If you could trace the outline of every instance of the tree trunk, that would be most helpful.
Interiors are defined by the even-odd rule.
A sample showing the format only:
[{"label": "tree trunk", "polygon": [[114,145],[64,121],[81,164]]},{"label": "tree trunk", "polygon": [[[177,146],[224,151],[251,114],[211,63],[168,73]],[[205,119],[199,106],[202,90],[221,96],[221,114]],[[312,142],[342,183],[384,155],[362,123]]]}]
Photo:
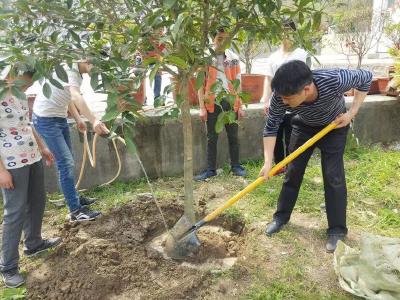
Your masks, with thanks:
[{"label": "tree trunk", "polygon": [[358,55],[357,68],[358,69],[362,68],[361,67],[363,56],[362,55]]},{"label": "tree trunk", "polygon": [[182,96],[184,100],[181,106],[182,119],[183,123],[184,151],[184,189],[185,193],[184,206],[184,214],[189,220],[193,225],[195,222],[195,212],[193,190],[193,156],[192,133],[192,126],[190,110],[190,105],[188,97],[188,78],[183,78],[179,82],[179,86],[178,93]]}]

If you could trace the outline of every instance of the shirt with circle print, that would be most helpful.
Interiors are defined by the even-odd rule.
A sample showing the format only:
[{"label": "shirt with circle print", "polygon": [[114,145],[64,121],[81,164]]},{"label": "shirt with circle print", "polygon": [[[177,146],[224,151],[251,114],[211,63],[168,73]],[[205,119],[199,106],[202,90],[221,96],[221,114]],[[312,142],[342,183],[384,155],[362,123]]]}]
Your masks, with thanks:
[{"label": "shirt with circle print", "polygon": [[29,122],[28,102],[21,100],[10,94],[9,94],[2,100],[0,100],[0,153],[1,159],[6,169],[17,169],[34,163],[40,160],[41,156]]}]

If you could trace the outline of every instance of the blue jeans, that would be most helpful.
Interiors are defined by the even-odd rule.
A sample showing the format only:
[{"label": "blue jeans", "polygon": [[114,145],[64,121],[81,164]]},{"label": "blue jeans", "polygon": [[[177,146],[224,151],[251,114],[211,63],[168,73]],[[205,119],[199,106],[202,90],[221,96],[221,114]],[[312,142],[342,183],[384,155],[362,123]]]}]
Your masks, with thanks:
[{"label": "blue jeans", "polygon": [[42,161],[36,163],[15,169],[8,170],[11,174],[14,185],[14,189],[2,189],[4,208],[1,254],[0,259],[0,272],[2,272],[18,268],[19,258],[19,253],[18,249],[22,231],[24,231],[25,245],[25,249],[32,250],[40,246],[43,242],[41,232],[43,216],[45,208],[46,196],[44,185],[44,173]]},{"label": "blue jeans", "polygon": [[59,175],[60,184],[70,212],[73,212],[80,209],[79,195],[75,187],[74,162],[72,151],[71,142],[68,123],[66,118],[54,117],[40,117],[34,114],[32,117],[33,124],[38,133],[42,136],[49,149],[53,154],[55,158]]}]

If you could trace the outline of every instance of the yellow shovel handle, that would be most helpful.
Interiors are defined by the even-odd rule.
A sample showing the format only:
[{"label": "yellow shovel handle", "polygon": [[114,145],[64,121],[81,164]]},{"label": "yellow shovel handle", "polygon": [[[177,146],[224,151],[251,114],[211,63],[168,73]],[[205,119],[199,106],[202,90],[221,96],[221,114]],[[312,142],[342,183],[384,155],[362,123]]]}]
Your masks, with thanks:
[{"label": "yellow shovel handle", "polygon": [[[331,123],[311,138],[305,143],[288,156],[283,160],[274,166],[268,173],[269,177],[274,176],[278,171],[289,163],[318,141],[320,139],[336,127],[338,125],[335,123]],[[223,205],[219,207],[215,210],[209,214],[203,219],[205,222],[209,222],[218,216],[226,209],[231,206],[248,193],[252,191],[259,185],[265,181],[264,177],[260,177],[254,181],[230,199]]]}]

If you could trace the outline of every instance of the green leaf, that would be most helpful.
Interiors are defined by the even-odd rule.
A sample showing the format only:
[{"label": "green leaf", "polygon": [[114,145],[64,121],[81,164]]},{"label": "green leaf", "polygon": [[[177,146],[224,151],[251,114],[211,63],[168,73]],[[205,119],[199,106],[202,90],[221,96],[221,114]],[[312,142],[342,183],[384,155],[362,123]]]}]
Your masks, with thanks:
[{"label": "green leaf", "polygon": [[240,80],[239,79],[235,79],[231,81],[231,82],[233,86],[235,91],[236,91],[240,88],[241,84]]},{"label": "green leaf", "polygon": [[179,14],[177,19],[173,27],[172,32],[172,36],[175,41],[178,33],[179,33],[181,25],[183,22],[186,14],[184,13],[186,12],[181,12],[183,13]]},{"label": "green leaf", "polygon": [[64,88],[62,84],[58,81],[53,78],[50,78],[49,81],[51,84],[59,89],[63,90]]},{"label": "green leaf", "polygon": [[314,0],[301,0],[299,6],[300,8],[301,6],[301,8],[305,6],[309,3],[313,1]]},{"label": "green leaf", "polygon": [[156,64],[152,69],[149,76],[150,84],[151,85],[152,85],[155,77],[157,73],[160,66],[159,64]]},{"label": "green leaf", "polygon": [[14,86],[19,87],[20,87],[27,84],[27,81],[22,79],[17,79],[19,80],[15,80],[13,83]]},{"label": "green leaf", "polygon": [[133,131],[128,127],[124,127],[123,130],[124,137],[128,150],[131,155],[135,155],[136,153],[136,146],[133,140]]},{"label": "green leaf", "polygon": [[199,72],[197,77],[196,80],[195,84],[196,90],[198,90],[203,86],[205,78],[205,72]]},{"label": "green leaf", "polygon": [[53,43],[56,43],[57,42],[57,38],[59,33],[58,31],[54,31],[51,35],[50,38]]},{"label": "green leaf", "polygon": [[167,60],[167,62],[178,67],[179,68],[183,69],[187,69],[188,68],[188,64],[181,58],[177,56],[168,56],[166,60]]},{"label": "green leaf", "polygon": [[164,0],[163,3],[164,8],[168,10],[172,8],[176,2],[178,0]]},{"label": "green leaf", "polygon": [[217,121],[215,127],[216,133],[221,133],[224,127],[225,123],[224,121],[226,112],[221,112],[218,116]]},{"label": "green leaf", "polygon": [[0,90],[0,100],[3,100],[4,99],[8,92],[8,88],[6,87]]},{"label": "green leaf", "polygon": [[67,0],[67,8],[70,9],[72,8],[73,0]]},{"label": "green leaf", "polygon": [[19,99],[24,100],[26,100],[26,97],[25,93],[21,91],[18,87],[14,86],[12,86],[11,89],[12,96],[13,95]]},{"label": "green leaf", "polygon": [[80,45],[81,41],[81,40],[78,34],[77,35],[74,31],[70,30],[69,31],[69,32],[71,35],[73,39],[76,43]]},{"label": "green leaf", "polygon": [[322,15],[321,12],[316,12],[313,17],[313,30],[315,31],[319,29],[321,23],[321,19]]},{"label": "green leaf", "polygon": [[152,64],[154,64],[158,62],[158,59],[155,57],[149,57],[143,60],[143,64],[146,66],[148,66]]},{"label": "green leaf", "polygon": [[107,99],[107,106],[110,107],[115,106],[117,102],[118,96],[118,94],[108,94]]},{"label": "green leaf", "polygon": [[55,70],[56,74],[58,77],[58,78],[67,83],[69,82],[68,76],[62,65],[59,64],[55,66]]},{"label": "green leaf", "polygon": [[51,97],[52,91],[50,86],[47,82],[43,85],[42,89],[43,93],[45,96],[45,97],[49,99]]},{"label": "green leaf", "polygon": [[249,102],[251,98],[251,94],[247,92],[241,92],[239,93],[238,94],[239,98],[242,100],[243,100],[244,103],[248,103]]},{"label": "green leaf", "polygon": [[300,12],[299,15],[299,23],[302,24],[304,23],[304,16],[302,12]]},{"label": "green leaf", "polygon": [[97,73],[93,73],[92,75],[91,73],[90,80],[90,84],[93,90],[96,91],[98,87],[99,83],[98,84],[99,80],[99,75]]},{"label": "green leaf", "polygon": [[110,108],[102,118],[103,123],[104,122],[107,122],[113,120],[114,120],[120,115],[120,111],[118,110],[116,105],[114,105],[114,106]]}]

